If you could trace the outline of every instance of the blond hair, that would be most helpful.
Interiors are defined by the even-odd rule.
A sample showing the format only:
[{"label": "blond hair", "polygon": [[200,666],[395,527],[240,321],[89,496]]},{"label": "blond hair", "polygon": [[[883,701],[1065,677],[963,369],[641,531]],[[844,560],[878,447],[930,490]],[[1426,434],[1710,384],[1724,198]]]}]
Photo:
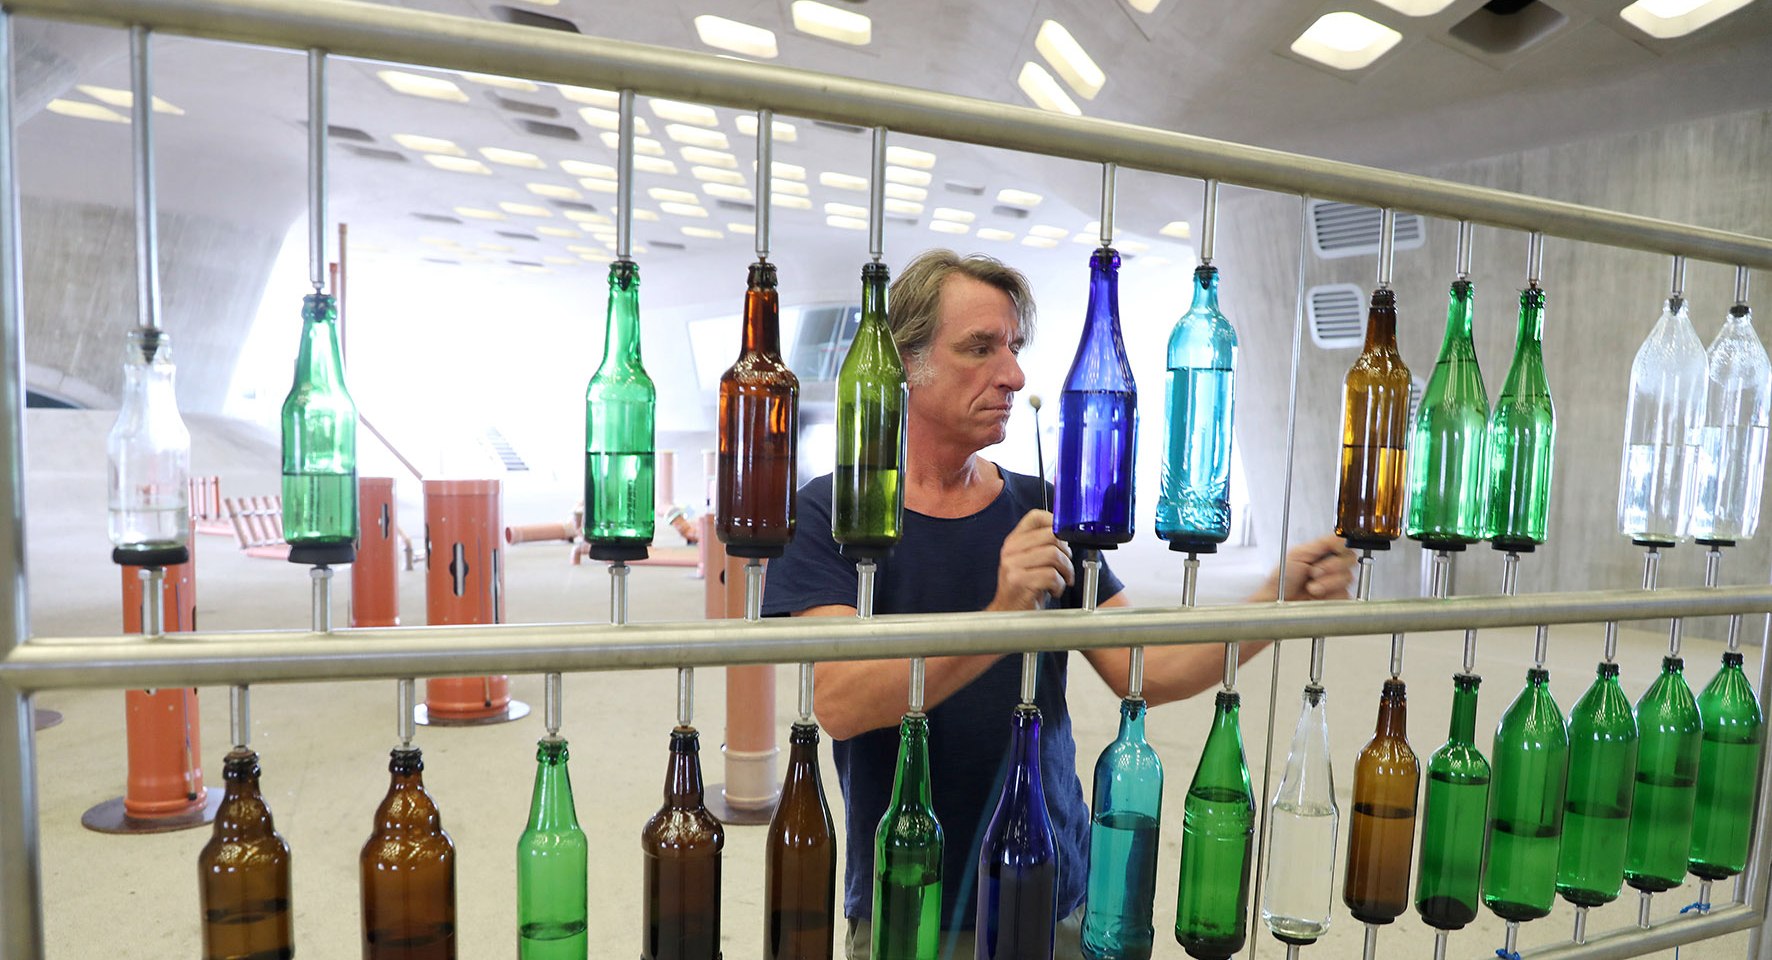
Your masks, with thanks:
[{"label": "blond hair", "polygon": [[939,305],[941,290],[951,276],[962,275],[994,287],[1008,296],[1017,314],[1019,339],[1024,343],[1032,339],[1035,326],[1035,305],[1027,279],[1020,271],[987,254],[970,254],[963,257],[952,250],[937,248],[920,253],[901,271],[890,287],[888,322],[901,355],[915,363],[917,370],[910,371],[913,382],[918,381],[939,324]]}]

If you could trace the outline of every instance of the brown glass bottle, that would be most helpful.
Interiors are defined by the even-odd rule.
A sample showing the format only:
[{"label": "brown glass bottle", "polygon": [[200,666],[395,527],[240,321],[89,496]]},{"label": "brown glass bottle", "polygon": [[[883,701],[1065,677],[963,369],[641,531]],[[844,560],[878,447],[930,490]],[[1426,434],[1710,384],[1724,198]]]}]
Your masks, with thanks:
[{"label": "brown glass bottle", "polygon": [[1406,741],[1406,690],[1403,681],[1391,677],[1383,685],[1374,736],[1357,756],[1353,786],[1353,803],[1343,898],[1354,918],[1364,923],[1388,924],[1407,909],[1419,780],[1419,762]]},{"label": "brown glass bottle", "polygon": [[836,857],[833,823],[820,778],[818,754],[819,733],[816,723],[796,723],[791,727],[788,767],[783,790],[766,839],[765,894],[765,957],[769,960],[832,960],[834,939],[834,904]]},{"label": "brown glass bottle", "polygon": [[720,960],[721,903],[720,859],[724,841],[723,825],[705,808],[697,732],[694,727],[680,726],[672,730],[670,748],[671,759],[664,790],[664,805],[647,823],[641,835],[644,868],[642,960]]},{"label": "brown glass bottle", "polygon": [[794,534],[799,383],[780,355],[779,313],[775,265],[762,260],[750,266],[745,302],[742,351],[736,363],[721,377],[718,398],[718,448],[716,532],[730,555],[746,557],[778,557]]},{"label": "brown glass bottle", "polygon": [[1412,378],[1398,351],[1396,340],[1397,315],[1394,292],[1387,288],[1374,290],[1367,320],[1365,346],[1343,381],[1343,432],[1336,534],[1354,542],[1393,541],[1402,534],[1406,490],[1405,461],[1408,438],[1409,390]]},{"label": "brown glass bottle", "polygon": [[203,914],[203,960],[285,960],[294,956],[291,903],[289,847],[275,831],[271,814],[260,792],[258,755],[249,749],[235,748],[224,759],[225,794],[215,817],[212,835],[199,856],[200,897]]},{"label": "brown glass bottle", "polygon": [[374,829],[360,856],[364,960],[456,960],[456,881],[454,844],[440,823],[437,807],[424,787],[422,753],[418,748],[404,747],[390,751],[390,789],[377,809]]}]

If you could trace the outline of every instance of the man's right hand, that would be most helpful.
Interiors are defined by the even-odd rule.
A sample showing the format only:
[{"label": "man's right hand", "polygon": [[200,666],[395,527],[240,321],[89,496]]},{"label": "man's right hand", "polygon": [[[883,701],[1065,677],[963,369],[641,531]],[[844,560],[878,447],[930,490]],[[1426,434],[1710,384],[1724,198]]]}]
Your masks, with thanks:
[{"label": "man's right hand", "polygon": [[1048,597],[1058,597],[1074,580],[1074,571],[1068,546],[1053,534],[1053,514],[1043,510],[1034,510],[1027,513],[1005,540],[1001,550],[996,595],[986,609],[997,611],[1040,609]]}]

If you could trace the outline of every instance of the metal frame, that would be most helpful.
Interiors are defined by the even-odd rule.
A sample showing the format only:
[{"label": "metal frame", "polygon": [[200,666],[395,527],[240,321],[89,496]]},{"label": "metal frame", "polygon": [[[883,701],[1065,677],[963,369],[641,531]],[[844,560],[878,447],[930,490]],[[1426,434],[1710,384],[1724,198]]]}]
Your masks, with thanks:
[{"label": "metal frame", "polygon": [[[500,625],[30,639],[24,542],[22,277],[14,137],[12,13],[283,48],[646,93],[746,110],[762,110],[1417,213],[1749,268],[1772,268],[1772,240],[1098,119],[1061,116],[1023,107],[662,48],[344,0],[13,0],[0,10],[0,617],[0,960],[42,960],[44,949],[32,695],[41,690],[315,681],[463,673],[540,673],[779,663],[942,654],[994,653],[1403,633],[1772,612],[1772,585],[1648,592],[1634,590],[1441,600],[1293,604],[1197,609],[1139,609],[857,619],[834,641],[828,624],[786,621],[652,625]],[[1763,756],[1753,852],[1732,906],[1530,953],[1535,960],[1620,959],[1741,930],[1753,930],[1750,956],[1772,960],[1766,918],[1772,863],[1772,762]],[[1760,676],[1762,698],[1772,677],[1763,649]]]}]

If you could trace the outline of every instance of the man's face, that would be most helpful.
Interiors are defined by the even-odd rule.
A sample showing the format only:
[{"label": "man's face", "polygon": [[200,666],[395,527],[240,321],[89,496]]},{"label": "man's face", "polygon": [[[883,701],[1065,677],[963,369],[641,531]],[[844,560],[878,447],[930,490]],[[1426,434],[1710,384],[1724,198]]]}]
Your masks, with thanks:
[{"label": "man's face", "polygon": [[1022,345],[1015,306],[1006,293],[981,281],[957,273],[944,282],[938,304],[938,326],[921,364],[913,360],[908,373],[911,384],[910,399],[912,415],[942,432],[943,438],[961,442],[974,452],[1003,440],[1015,393],[1026,384],[1017,357]]}]

